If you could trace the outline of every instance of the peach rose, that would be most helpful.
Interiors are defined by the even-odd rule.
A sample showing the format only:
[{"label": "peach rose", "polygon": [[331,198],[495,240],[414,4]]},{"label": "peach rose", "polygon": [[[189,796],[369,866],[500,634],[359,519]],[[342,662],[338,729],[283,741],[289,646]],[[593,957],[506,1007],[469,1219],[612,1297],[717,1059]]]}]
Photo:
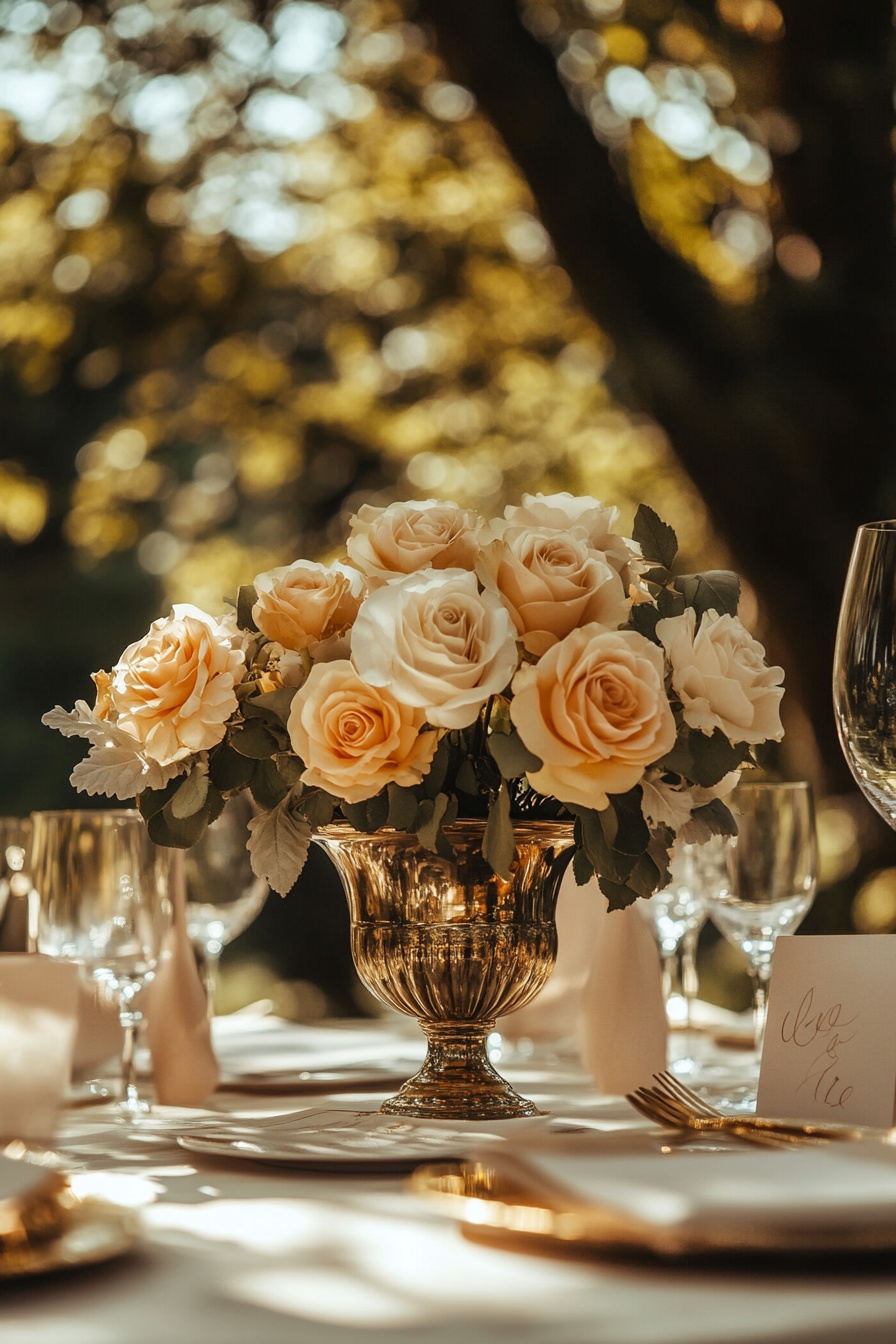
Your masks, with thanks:
[{"label": "peach rose", "polygon": [[229,630],[220,628],[216,619],[190,605],[175,606],[171,616],[154,621],[147,635],[127,648],[112,671],[108,692],[118,727],[134,738],[147,758],[163,766],[195,753],[210,749],[224,738],[227,722],[238,704],[234,688],[246,671],[243,650],[233,647]]},{"label": "peach rose", "polygon": [[459,508],[456,504],[427,500],[394,503],[384,508],[364,504],[351,520],[351,531],[346,546],[350,561],[375,584],[381,584],[399,576],[417,573],[423,568],[472,570],[479,553],[479,531],[485,523],[476,512]]},{"label": "peach rose", "polygon": [[524,493],[522,505],[505,508],[505,525],[542,527],[583,537],[591,548],[604,554],[608,563],[619,573],[627,592],[633,583],[637,588],[639,576],[647,566],[643,560],[640,545],[618,533],[619,511],[615,506],[606,505],[590,496],[574,496],[567,491],[549,495]]},{"label": "peach rose", "polygon": [[505,690],[518,663],[514,626],[498,595],[480,591],[474,574],[459,570],[427,570],[393,582],[372,592],[363,602],[351,636],[351,658],[360,675],[371,685],[388,687],[400,702],[425,711],[427,722],[441,728],[458,729],[471,725],[490,696]]},{"label": "peach rose", "polygon": [[363,591],[363,578],[355,569],[337,562],[329,566],[301,559],[290,565],[260,574],[254,582],[258,599],[252,607],[252,617],[262,634],[289,650],[298,651],[316,647],[326,641],[344,634],[356,616]]},{"label": "peach rose", "polygon": [[738,617],[706,611],[697,630],[695,610],[688,608],[679,616],[666,618],[657,623],[657,630],[672,667],[672,686],[682,703],[684,720],[691,727],[709,735],[718,727],[732,743],[759,743],[783,738],[779,706],[783,695],[783,668],[767,665],[764,647],[750,635]]},{"label": "peach rose", "polygon": [[287,726],[291,744],[306,767],[301,777],[303,783],[323,789],[352,804],[372,797],[390,782],[409,787],[418,784],[428,771],[440,736],[435,730],[422,731],[425,714],[400,703],[387,690],[362,682],[349,660],[315,665],[293,700]]},{"label": "peach rose", "polygon": [[676,724],[665,693],[663,651],[634,630],[610,631],[594,624],[573,632],[549,650],[535,665],[523,666],[514,678],[510,715],[525,745],[544,762],[541,769],[528,775],[531,786],[564,802],[601,810],[608,805],[608,794],[624,793],[640,782],[646,767],[670,751],[676,739]]},{"label": "peach rose", "polygon": [[529,652],[539,656],[575,629],[593,622],[614,630],[627,621],[631,605],[617,571],[581,536],[538,527],[509,527],[494,541],[485,546],[476,570],[485,586],[498,592],[514,621],[523,643]]}]

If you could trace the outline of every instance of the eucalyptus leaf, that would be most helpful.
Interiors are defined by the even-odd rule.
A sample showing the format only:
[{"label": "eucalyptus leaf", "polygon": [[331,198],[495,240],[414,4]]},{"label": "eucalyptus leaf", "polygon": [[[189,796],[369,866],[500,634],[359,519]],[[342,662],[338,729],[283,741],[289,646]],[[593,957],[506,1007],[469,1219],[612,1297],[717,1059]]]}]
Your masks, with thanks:
[{"label": "eucalyptus leaf", "polygon": [[227,743],[223,744],[211,752],[208,759],[209,777],[220,790],[227,792],[243,788],[250,780],[254,768],[253,761],[232,749]]},{"label": "eucalyptus leaf", "polygon": [[272,719],[278,726],[285,728],[297,687],[281,687],[273,690],[257,694],[243,703],[243,713],[247,715],[256,715]]},{"label": "eucalyptus leaf", "polygon": [[179,778],[171,781],[161,789],[144,789],[137,799],[138,808],[146,821],[160,812],[177,791],[181,782]]},{"label": "eucalyptus leaf", "polygon": [[462,761],[458,769],[455,781],[457,789],[472,796],[477,796],[479,792],[479,783],[473,763],[468,757]]},{"label": "eucalyptus leaf", "polygon": [[683,596],[687,606],[692,607],[700,616],[712,610],[722,614],[736,615],[740,596],[740,582],[738,576],[731,571],[715,570],[691,575],[680,576],[676,578],[676,585]]},{"label": "eucalyptus leaf", "polygon": [[341,802],[341,810],[345,818],[355,830],[363,832],[370,830],[368,823],[368,814],[366,802],[353,803]]},{"label": "eucalyptus leaf", "polygon": [[389,809],[389,802],[387,794],[384,790],[367,800],[368,826],[369,831],[376,831],[387,824]]},{"label": "eucalyptus leaf", "polygon": [[488,748],[504,779],[514,779],[529,773],[534,773],[542,768],[543,762],[526,747],[517,731],[513,730],[508,734],[493,732],[488,737]]},{"label": "eucalyptus leaf", "polygon": [[602,824],[602,814],[592,809],[581,808],[576,805],[568,805],[570,809],[578,819],[581,825],[581,838],[582,846],[596,873],[616,882],[624,882],[635,862],[634,857],[618,853],[607,841]]},{"label": "eucalyptus leaf", "polygon": [[422,783],[424,792],[427,798],[435,799],[440,792],[446,779],[450,762],[450,748],[447,735],[441,739],[434,755],[428,772],[424,777]]},{"label": "eucalyptus leaf", "polygon": [[667,571],[671,568],[678,550],[678,541],[674,529],[659,518],[655,511],[645,504],[640,504],[635,514],[632,537],[640,545],[645,560],[660,563]]},{"label": "eucalyptus leaf", "polygon": [[292,784],[282,776],[273,760],[265,759],[257,762],[250,782],[250,790],[255,801],[262,809],[269,809],[278,805],[291,791]]},{"label": "eucalyptus leaf", "polygon": [[505,783],[502,782],[490,808],[483,837],[482,848],[483,856],[497,876],[505,880],[509,879],[512,865],[516,852],[516,844],[510,813],[510,797]]},{"label": "eucalyptus leaf", "polygon": [[430,850],[437,852],[437,836],[447,811],[449,800],[447,794],[439,793],[434,800],[425,799],[420,804],[418,812],[416,834],[421,845]]}]

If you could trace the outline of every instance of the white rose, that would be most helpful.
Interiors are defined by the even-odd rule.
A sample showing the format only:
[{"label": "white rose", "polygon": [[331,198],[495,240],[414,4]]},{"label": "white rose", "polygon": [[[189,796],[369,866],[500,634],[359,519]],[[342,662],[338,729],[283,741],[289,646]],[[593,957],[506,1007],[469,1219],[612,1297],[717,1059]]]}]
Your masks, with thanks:
[{"label": "white rose", "polygon": [[345,547],[351,562],[375,584],[387,582],[398,576],[416,573],[425,568],[473,570],[479,551],[479,533],[484,521],[474,511],[461,509],[457,504],[426,500],[397,502],[383,508],[365,504],[351,520],[351,531]]},{"label": "white rose", "polygon": [[685,723],[709,736],[718,727],[732,743],[760,743],[767,740],[780,740],[783,735],[779,708],[783,693],[783,668],[766,664],[764,647],[752,637],[737,617],[712,611],[705,613],[697,630],[695,610],[687,607],[682,615],[659,620],[656,628],[672,667],[672,686],[683,706]]},{"label": "white rose", "polygon": [[461,570],[426,570],[373,591],[362,603],[351,637],[351,656],[360,676],[371,685],[387,686],[400,702],[424,710],[429,724],[456,730],[472,724],[488,698],[506,688],[517,665],[515,627],[497,595],[479,591],[475,575]]},{"label": "white rose", "polygon": [[485,586],[497,592],[512,616],[527,651],[540,655],[576,628],[593,622],[614,630],[627,621],[631,605],[617,571],[583,537],[546,528],[508,527],[498,539],[485,546],[476,569]]},{"label": "white rose", "polygon": [[400,703],[387,691],[362,681],[348,660],[315,665],[293,700],[287,725],[292,746],[306,767],[301,777],[304,784],[322,789],[351,804],[370,798],[391,782],[405,787],[418,784],[428,771],[439,740],[437,731],[422,731],[425,714]]},{"label": "white rose", "polygon": [[224,738],[227,723],[238,704],[234,688],[246,671],[243,650],[231,647],[231,630],[194,606],[176,605],[171,616],[154,621],[147,635],[127,648],[112,671],[107,693],[118,727],[138,741],[146,757],[163,766],[195,753],[210,749]]},{"label": "white rose", "polygon": [[542,760],[544,766],[527,777],[535,790],[564,802],[601,810],[609,805],[608,794],[625,793],[641,781],[646,767],[669,753],[676,739],[676,724],[665,693],[663,651],[634,630],[607,632],[599,626],[588,626],[574,632],[550,649],[535,665],[523,666],[514,678],[510,715],[525,745]]},{"label": "white rose", "polygon": [[505,526],[532,526],[551,529],[584,537],[591,548],[604,553],[609,564],[620,574],[626,592],[634,584],[637,590],[639,576],[646,567],[639,544],[616,532],[620,516],[617,507],[606,505],[591,496],[574,496],[567,491],[549,495],[524,493],[522,505],[505,507]]},{"label": "white rose", "polygon": [[328,565],[300,559],[289,566],[275,569],[258,575],[254,581],[257,599],[252,608],[252,616],[259,629],[267,638],[293,651],[313,650],[326,641],[341,636],[355,619],[365,584],[358,571],[338,562]]}]

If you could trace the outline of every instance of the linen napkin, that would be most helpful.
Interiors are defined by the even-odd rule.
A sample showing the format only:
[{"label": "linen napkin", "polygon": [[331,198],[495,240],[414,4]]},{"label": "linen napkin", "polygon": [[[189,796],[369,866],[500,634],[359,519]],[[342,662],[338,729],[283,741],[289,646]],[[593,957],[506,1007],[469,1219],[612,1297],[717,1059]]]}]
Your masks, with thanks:
[{"label": "linen napkin", "polygon": [[609,911],[594,878],[586,887],[596,906],[596,932],[590,971],[581,998],[581,1059],[600,1092],[621,1096],[666,1067],[668,1027],[662,991],[661,968],[653,934],[637,908]]},{"label": "linen napkin", "polygon": [[79,982],[79,967],[41,954],[0,954],[0,1139],[47,1140],[53,1136],[57,1112],[69,1086],[77,1021]]},{"label": "linen napkin", "polygon": [[171,861],[169,890],[172,906],[172,922],[155,977],[147,992],[147,1039],[152,1059],[154,1084],[157,1101],[162,1105],[197,1106],[216,1089],[220,1074],[212,1043],[207,995],[201,981],[193,948],[186,928],[186,885],[183,853],[175,850]]},{"label": "linen napkin", "polygon": [[741,1147],[721,1151],[665,1148],[657,1137],[642,1132],[592,1132],[545,1136],[514,1136],[504,1145],[480,1149],[475,1157],[555,1206],[609,1210],[622,1218],[663,1230],[725,1236],[738,1227],[755,1232],[765,1229],[789,1229],[796,1239],[800,1231],[848,1229],[857,1225],[892,1226],[896,1211],[896,1148],[880,1142],[854,1142],[781,1150]]}]

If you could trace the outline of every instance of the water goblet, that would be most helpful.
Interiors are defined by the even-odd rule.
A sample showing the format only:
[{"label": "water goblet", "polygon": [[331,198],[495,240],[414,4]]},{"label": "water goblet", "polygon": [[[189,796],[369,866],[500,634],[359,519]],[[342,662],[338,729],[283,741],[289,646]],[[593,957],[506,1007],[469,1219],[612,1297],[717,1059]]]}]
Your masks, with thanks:
[{"label": "water goblet", "polygon": [[211,1016],[213,1012],[218,969],[223,948],[247,928],[260,912],[269,894],[268,884],[253,874],[247,849],[248,823],[255,811],[250,794],[242,793],[226,801],[223,812],[185,856],[186,888],[186,928],[199,961]]},{"label": "water goblet", "polygon": [[861,792],[890,826],[896,828],[896,520],[869,523],[858,528],[841,602],[834,659],[833,695],[836,725],[843,753]]},{"label": "water goblet", "polygon": [[693,1076],[700,1068],[693,1050],[693,1006],[697,993],[696,944],[707,916],[705,898],[725,887],[726,858],[723,841],[716,837],[702,844],[676,844],[672,852],[669,884],[651,897],[636,904],[653,931],[661,961],[663,996],[670,1029],[668,1067],[679,1076]]},{"label": "water goblet", "polygon": [[764,1036],[767,1010],[767,994],[775,942],[780,935],[792,933],[806,915],[814,898],[817,879],[817,843],[811,786],[805,781],[783,782],[741,782],[728,801],[738,826],[738,836],[727,841],[727,883],[706,899],[711,920],[727,940],[746,955],[753,988],[754,1055],[752,1076],[737,1103],[743,1110],[755,1105],[755,1089]]},{"label": "water goblet", "polygon": [[172,915],[167,884],[170,852],[154,845],[137,810],[111,809],[102,811],[37,812],[32,814],[32,876],[38,902],[37,951],[80,964],[85,979],[110,995],[117,1007],[123,1032],[119,1110],[123,1119],[134,1121],[150,1109],[137,1090],[134,1056],[137,1034],[142,1022],[141,995],[153,976]]}]

